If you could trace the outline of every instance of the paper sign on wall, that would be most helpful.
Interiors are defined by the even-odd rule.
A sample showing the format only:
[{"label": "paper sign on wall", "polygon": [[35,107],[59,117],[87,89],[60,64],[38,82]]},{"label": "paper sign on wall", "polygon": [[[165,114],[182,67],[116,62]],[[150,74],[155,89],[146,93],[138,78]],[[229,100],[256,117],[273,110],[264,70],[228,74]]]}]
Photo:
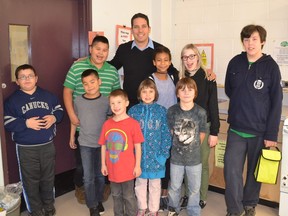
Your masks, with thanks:
[{"label": "paper sign on wall", "polygon": [[274,48],[274,53],[275,59],[278,65],[283,66],[288,66],[288,40],[286,41],[280,41],[282,42],[278,41],[274,43],[277,43]]},{"label": "paper sign on wall", "polygon": [[213,71],[214,57],[214,44],[212,43],[209,43],[205,44],[195,44],[195,45],[198,49],[200,53],[202,60],[203,66],[209,71]]},{"label": "paper sign on wall", "polygon": [[118,46],[131,40],[132,40],[132,35],[131,28],[126,26],[116,25],[116,44],[117,48]]},{"label": "paper sign on wall", "polygon": [[89,31],[88,33],[88,37],[89,45],[91,45],[93,40],[95,36],[100,35],[100,36],[104,36],[104,31]]}]

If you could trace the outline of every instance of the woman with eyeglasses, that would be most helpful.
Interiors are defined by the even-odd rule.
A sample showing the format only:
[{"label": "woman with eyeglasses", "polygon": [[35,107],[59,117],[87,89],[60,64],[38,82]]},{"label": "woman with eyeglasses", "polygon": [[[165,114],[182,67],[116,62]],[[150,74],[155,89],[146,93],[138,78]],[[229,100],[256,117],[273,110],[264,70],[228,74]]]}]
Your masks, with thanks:
[{"label": "woman with eyeglasses", "polygon": [[[207,114],[207,131],[205,135],[205,138],[201,146],[201,153],[202,171],[200,193],[200,199],[199,204],[202,209],[206,206],[207,199],[207,195],[209,183],[209,166],[208,159],[209,161],[210,148],[216,146],[218,139],[218,134],[220,125],[219,118],[218,100],[217,93],[217,87],[215,79],[211,81],[210,76],[215,76],[215,73],[208,73],[206,69],[204,68],[201,56],[199,51],[194,44],[188,44],[181,50],[181,66],[179,76],[181,78],[190,77],[196,82],[198,90],[198,95],[194,101],[196,103],[206,110]],[[189,192],[186,185],[185,195],[182,199],[181,205],[182,209],[186,207],[188,202]]]}]

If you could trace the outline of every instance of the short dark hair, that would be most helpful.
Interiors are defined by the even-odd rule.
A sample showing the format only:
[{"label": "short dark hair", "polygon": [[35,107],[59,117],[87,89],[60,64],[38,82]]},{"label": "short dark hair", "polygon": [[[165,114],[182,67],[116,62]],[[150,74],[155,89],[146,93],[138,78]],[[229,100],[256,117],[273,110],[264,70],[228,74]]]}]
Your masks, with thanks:
[{"label": "short dark hair", "polygon": [[137,91],[137,97],[139,101],[142,101],[141,96],[141,91],[145,88],[150,88],[154,89],[155,93],[155,95],[154,102],[158,100],[159,96],[159,95],[156,85],[154,81],[148,78],[144,80],[140,83],[140,84]]},{"label": "short dark hair", "polygon": [[137,13],[133,15],[131,19],[131,27],[133,27],[133,23],[136,18],[142,18],[146,20],[148,27],[150,27],[149,23],[149,19],[148,16],[142,13]]},{"label": "short dark hair", "polygon": [[198,94],[197,84],[196,83],[192,78],[188,77],[185,77],[181,79],[177,82],[175,89],[177,97],[178,97],[178,94],[179,90],[184,89],[186,87],[188,87],[188,89],[193,89],[195,90],[195,94],[194,99],[195,100]]},{"label": "short dark hair", "polygon": [[110,93],[109,98],[110,100],[111,97],[115,97],[119,96],[124,98],[124,99],[128,101],[128,94],[122,89],[117,89],[115,90],[114,90]]},{"label": "short dark hair", "polygon": [[37,76],[37,74],[35,68],[31,65],[27,64],[23,64],[23,65],[18,66],[15,71],[15,78],[18,79],[19,72],[22,70],[31,69],[34,73],[35,76]]},{"label": "short dark hair", "polygon": [[92,48],[96,43],[101,42],[107,44],[109,48],[109,43],[108,39],[104,36],[98,35],[96,35],[93,40],[91,44]]},{"label": "short dark hair", "polygon": [[84,71],[83,72],[81,75],[81,80],[84,80],[82,79],[93,74],[97,77],[98,80],[99,78],[99,76],[97,71],[93,69],[88,69]]},{"label": "short dark hair", "polygon": [[172,58],[170,50],[166,47],[164,46],[157,46],[159,47],[155,48],[153,55],[153,60],[157,59],[156,58],[156,55],[161,53],[165,53],[168,54],[169,58],[170,61]]},{"label": "short dark hair", "polygon": [[[241,42],[243,42],[244,38],[250,38],[251,36],[254,32],[258,32],[260,37],[261,43],[265,42],[266,40],[267,33],[264,27],[263,27],[259,25],[255,25],[251,24],[252,25],[248,25],[243,28],[240,34],[241,38]],[[263,46],[262,47],[263,49]]]}]

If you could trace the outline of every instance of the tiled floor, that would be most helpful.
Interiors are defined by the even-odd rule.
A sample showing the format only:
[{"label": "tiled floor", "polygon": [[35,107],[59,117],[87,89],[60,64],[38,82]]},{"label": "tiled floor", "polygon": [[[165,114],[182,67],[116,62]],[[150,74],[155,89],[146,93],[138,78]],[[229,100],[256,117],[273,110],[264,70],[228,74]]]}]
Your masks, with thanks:
[{"label": "tiled floor", "polygon": [[[57,216],[89,216],[89,212],[88,208],[84,205],[79,204],[74,196],[74,190],[57,198],[56,201]],[[208,196],[207,206],[203,209],[201,215],[204,216],[226,216],[226,209],[225,205],[224,196],[221,194],[209,191]],[[256,209],[256,216],[278,216],[278,209],[275,209],[260,205],[258,205]],[[113,208],[112,210],[113,202],[111,195],[108,200],[103,204],[105,208],[105,214],[102,216],[113,216]],[[179,216],[188,216],[184,210]],[[168,212],[164,212],[159,214],[159,216],[166,216]],[[26,213],[22,213],[21,216],[26,216]]]}]

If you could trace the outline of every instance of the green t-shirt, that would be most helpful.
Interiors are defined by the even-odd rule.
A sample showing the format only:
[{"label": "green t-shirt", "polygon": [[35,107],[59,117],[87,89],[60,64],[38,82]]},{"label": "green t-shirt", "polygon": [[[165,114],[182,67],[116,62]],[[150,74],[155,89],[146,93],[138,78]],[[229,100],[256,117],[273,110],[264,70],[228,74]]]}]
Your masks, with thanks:
[{"label": "green t-shirt", "polygon": [[257,136],[255,135],[243,132],[238,131],[231,128],[230,127],[230,131],[231,131],[244,138],[252,138]]},{"label": "green t-shirt", "polygon": [[[85,91],[81,80],[81,76],[84,71],[88,69],[93,69],[97,71],[100,78],[102,82],[100,86],[100,93],[105,96],[109,96],[110,93],[114,90],[119,89],[121,88],[120,84],[118,71],[117,71],[115,67],[106,62],[104,62],[103,66],[99,69],[94,65],[90,62],[90,58],[87,58],[81,61],[77,62],[76,62],[71,66],[66,76],[66,78],[64,82],[64,86],[68,88],[73,90],[73,99],[74,101],[76,97],[85,93]],[[79,131],[79,127],[77,127],[77,131]]]},{"label": "green t-shirt", "polygon": [[249,63],[248,69],[250,69],[250,68],[254,62],[250,62],[249,60],[248,64]]},{"label": "green t-shirt", "polygon": [[81,75],[85,70],[90,69],[94,69],[97,71],[102,82],[100,86],[100,93],[105,96],[109,96],[109,95],[113,90],[122,88],[120,86],[119,76],[118,72],[115,67],[106,62],[104,62],[103,66],[99,69],[93,65],[90,61],[90,58],[87,58],[87,59],[77,62],[74,63],[69,70],[66,76],[66,78],[64,82],[64,86],[73,90],[73,98],[74,100],[76,96],[81,95],[85,93],[82,83],[81,79]]}]

